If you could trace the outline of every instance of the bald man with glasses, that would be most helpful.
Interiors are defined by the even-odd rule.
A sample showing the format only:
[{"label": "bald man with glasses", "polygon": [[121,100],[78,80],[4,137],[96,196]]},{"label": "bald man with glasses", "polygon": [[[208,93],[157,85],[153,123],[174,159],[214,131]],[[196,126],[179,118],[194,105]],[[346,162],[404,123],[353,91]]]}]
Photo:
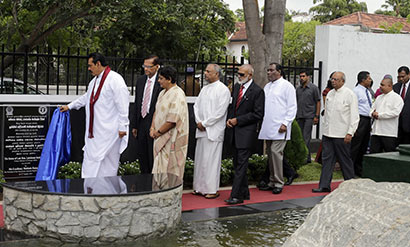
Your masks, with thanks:
[{"label": "bald man with glasses", "polygon": [[339,161],[345,181],[354,177],[354,167],[351,155],[351,144],[352,138],[358,126],[359,122],[358,102],[357,97],[353,91],[345,86],[345,74],[342,72],[335,72],[331,77],[331,81],[333,88],[328,94],[326,98],[323,128],[323,134],[322,141],[323,145],[322,158],[322,170],[318,189],[312,189],[313,193],[330,192],[331,190],[331,183],[334,167],[337,159]]},{"label": "bald man with glasses", "polygon": [[233,159],[234,167],[234,177],[231,195],[225,202],[228,204],[237,204],[250,199],[247,175],[248,162],[253,150],[257,143],[258,124],[262,121],[264,113],[264,104],[265,99],[264,92],[252,79],[254,71],[252,65],[247,64],[241,66],[238,71],[237,76],[240,81],[234,85],[232,96],[232,102],[228,109],[227,131],[230,132],[228,143],[234,147],[234,155]]}]

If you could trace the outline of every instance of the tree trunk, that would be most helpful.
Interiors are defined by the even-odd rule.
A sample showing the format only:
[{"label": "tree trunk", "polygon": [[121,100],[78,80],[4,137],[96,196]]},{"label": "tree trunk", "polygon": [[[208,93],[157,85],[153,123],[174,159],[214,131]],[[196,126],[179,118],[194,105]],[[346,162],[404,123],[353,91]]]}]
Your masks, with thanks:
[{"label": "tree trunk", "polygon": [[253,66],[255,71],[253,78],[258,85],[262,87],[268,82],[266,70],[267,70],[271,62],[276,62],[281,63],[283,39],[284,20],[285,12],[286,0],[265,0],[263,31],[259,13],[259,8],[257,0],[243,0],[243,4],[249,50],[250,62]]}]

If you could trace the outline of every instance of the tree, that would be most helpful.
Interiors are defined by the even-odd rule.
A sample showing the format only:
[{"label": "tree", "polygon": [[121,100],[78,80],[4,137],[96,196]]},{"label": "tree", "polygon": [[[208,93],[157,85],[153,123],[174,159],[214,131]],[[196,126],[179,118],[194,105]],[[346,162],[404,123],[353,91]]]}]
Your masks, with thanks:
[{"label": "tree", "polygon": [[236,21],[241,22],[245,21],[244,17],[244,13],[243,9],[236,9],[235,12],[236,17]]},{"label": "tree", "polygon": [[356,12],[360,11],[361,12],[367,12],[367,4],[364,2],[358,2],[355,0],[313,0],[313,4],[320,3],[320,4],[310,8],[309,12],[314,15],[314,19],[324,23],[337,18]]},{"label": "tree", "polygon": [[254,76],[255,82],[262,87],[267,83],[266,70],[271,62],[276,62],[280,63],[282,55],[283,35],[286,0],[265,0],[264,10],[263,27],[260,19],[258,2],[253,0],[243,0],[243,5],[246,24],[246,29],[248,40],[250,60],[254,68]]},{"label": "tree", "polygon": [[192,0],[133,0],[128,7],[124,6],[126,10],[120,9],[104,22],[97,33],[100,38],[104,48],[113,53],[126,50],[127,49],[135,53],[135,56],[144,56],[148,54],[154,53],[160,56],[175,59],[180,59],[191,58],[198,59],[200,55],[211,56],[222,55],[224,51],[222,49],[228,41],[226,34],[227,31],[233,32],[235,16],[221,0],[206,0],[202,1]]},{"label": "tree", "polygon": [[[12,50],[13,45],[17,46],[16,51],[29,51],[37,44],[49,44],[62,47],[75,46],[98,50],[112,54],[128,55],[132,53],[139,57],[152,53],[165,57],[176,59],[205,55],[217,55],[223,53],[222,49],[227,42],[226,31],[234,31],[234,15],[221,0],[206,0],[202,1],[190,0],[105,0],[72,0],[68,1],[52,0],[39,1],[21,0],[16,1],[6,0],[0,2],[0,40],[8,45],[8,50]],[[6,62],[6,67],[10,64]]]},{"label": "tree", "polygon": [[[54,33],[79,19],[83,18],[87,16],[101,14],[105,9],[109,9],[115,1],[85,0],[73,0],[69,1],[49,0],[38,1],[22,0],[5,0],[0,2],[1,16],[0,28],[1,34],[1,41],[5,42],[9,46],[17,45],[16,52],[21,52],[30,51],[32,48],[48,39]],[[7,68],[13,61],[12,56],[6,56],[3,67]]]},{"label": "tree", "polygon": [[[375,12],[389,15],[393,15],[397,17],[403,17],[405,18],[409,16],[410,12],[410,1],[408,0],[385,0],[385,4],[382,5],[382,8],[386,9],[384,10],[378,10]],[[392,11],[387,10],[391,7],[394,10]]]},{"label": "tree", "polygon": [[313,21],[307,22],[290,22],[292,21],[285,22],[284,31],[284,39],[283,52],[282,57],[287,59],[307,62],[309,64],[313,64],[314,53],[315,35],[315,29],[317,25],[321,25],[319,21]]}]

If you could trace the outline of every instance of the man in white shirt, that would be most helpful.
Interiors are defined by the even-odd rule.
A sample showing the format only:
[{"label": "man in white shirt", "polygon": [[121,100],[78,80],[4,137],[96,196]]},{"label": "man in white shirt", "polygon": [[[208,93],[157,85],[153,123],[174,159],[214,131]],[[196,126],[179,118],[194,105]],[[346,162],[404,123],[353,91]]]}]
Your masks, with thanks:
[{"label": "man in white shirt", "polygon": [[196,134],[197,144],[196,142],[194,171],[193,186],[194,191],[193,194],[199,195],[203,195],[208,199],[213,199],[219,196],[218,192],[219,188],[222,151],[227,114],[227,111],[231,97],[229,89],[218,79],[222,76],[221,68],[216,64],[210,64],[206,67],[205,74],[205,79],[209,84],[201,89],[200,93],[194,105],[194,113],[197,126]]},{"label": "man in white shirt", "polygon": [[85,106],[86,114],[86,127],[84,153],[84,157],[82,165],[82,178],[116,176],[118,170],[120,155],[127,147],[128,141],[127,135],[129,122],[128,118],[129,102],[129,93],[124,80],[121,75],[111,70],[107,64],[104,56],[98,53],[93,53],[88,56],[88,69],[95,77],[90,81],[87,92],[79,98],[67,105],[61,107],[60,111],[64,112],[70,109],[78,109]]},{"label": "man in white shirt", "polygon": [[362,163],[364,154],[366,153],[370,138],[371,125],[370,110],[372,106],[372,98],[369,88],[372,81],[371,77],[369,72],[365,71],[358,72],[357,78],[358,82],[356,87],[353,90],[357,97],[358,101],[358,107],[360,118],[359,124],[357,129],[352,140],[351,147],[351,153],[352,159],[354,166],[355,175],[361,178],[362,174]]},{"label": "man in white shirt", "polygon": [[266,151],[268,155],[268,162],[270,173],[269,184],[265,187],[260,187],[259,190],[268,190],[272,189],[273,194],[281,194],[284,183],[283,174],[283,151],[286,145],[286,141],[290,140],[292,123],[295,118],[297,110],[296,93],[294,86],[282,77],[283,71],[282,66],[277,63],[271,63],[267,71],[269,82],[264,88],[265,96],[265,112],[260,132],[258,138],[262,140],[266,140]]},{"label": "man in white shirt", "polygon": [[392,75],[385,75],[380,85],[380,89],[383,94],[376,98],[376,100],[370,112],[373,119],[371,143],[370,153],[389,152],[395,151],[397,144],[397,140],[399,120],[400,113],[402,110],[404,103],[402,97],[393,91]]},{"label": "man in white shirt", "polygon": [[329,92],[326,98],[324,116],[322,144],[323,148],[322,155],[322,168],[319,186],[317,189],[312,189],[312,192],[331,192],[331,182],[336,159],[339,161],[342,171],[344,179],[347,180],[354,177],[354,169],[351,157],[351,140],[357,128],[359,121],[358,105],[357,98],[353,91],[344,86],[345,80],[345,76],[343,72],[334,72],[331,78],[332,85],[334,89]]}]

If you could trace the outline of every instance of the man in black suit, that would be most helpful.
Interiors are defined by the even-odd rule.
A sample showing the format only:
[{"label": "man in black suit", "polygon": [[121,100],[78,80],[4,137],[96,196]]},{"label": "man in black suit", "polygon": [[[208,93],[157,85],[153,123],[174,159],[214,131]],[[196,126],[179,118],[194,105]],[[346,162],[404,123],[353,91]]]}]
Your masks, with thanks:
[{"label": "man in black suit", "polygon": [[229,141],[233,144],[234,150],[234,155],[233,159],[234,165],[234,177],[231,195],[229,199],[225,200],[228,204],[237,204],[250,199],[247,176],[248,160],[252,153],[252,148],[256,145],[257,139],[257,127],[259,122],[262,121],[264,113],[264,104],[265,100],[264,91],[252,80],[253,70],[252,65],[242,65],[238,71],[239,82],[234,87],[233,94],[233,99],[228,111],[227,127],[233,130],[233,135]]},{"label": "man in black suit", "polygon": [[398,134],[399,144],[410,144],[410,93],[408,93],[410,74],[409,68],[406,66],[401,66],[398,70],[398,82],[393,85],[393,90],[403,98],[404,104],[403,108],[400,115],[399,120]]},{"label": "man in black suit", "polygon": [[141,174],[147,174],[152,172],[153,162],[153,140],[149,135],[149,131],[153,117],[158,96],[161,90],[158,80],[157,72],[159,68],[159,57],[155,55],[151,55],[144,60],[143,68],[144,68],[145,75],[140,76],[137,80],[135,90],[135,113],[132,117],[132,134],[137,140],[137,153],[140,163]]}]

